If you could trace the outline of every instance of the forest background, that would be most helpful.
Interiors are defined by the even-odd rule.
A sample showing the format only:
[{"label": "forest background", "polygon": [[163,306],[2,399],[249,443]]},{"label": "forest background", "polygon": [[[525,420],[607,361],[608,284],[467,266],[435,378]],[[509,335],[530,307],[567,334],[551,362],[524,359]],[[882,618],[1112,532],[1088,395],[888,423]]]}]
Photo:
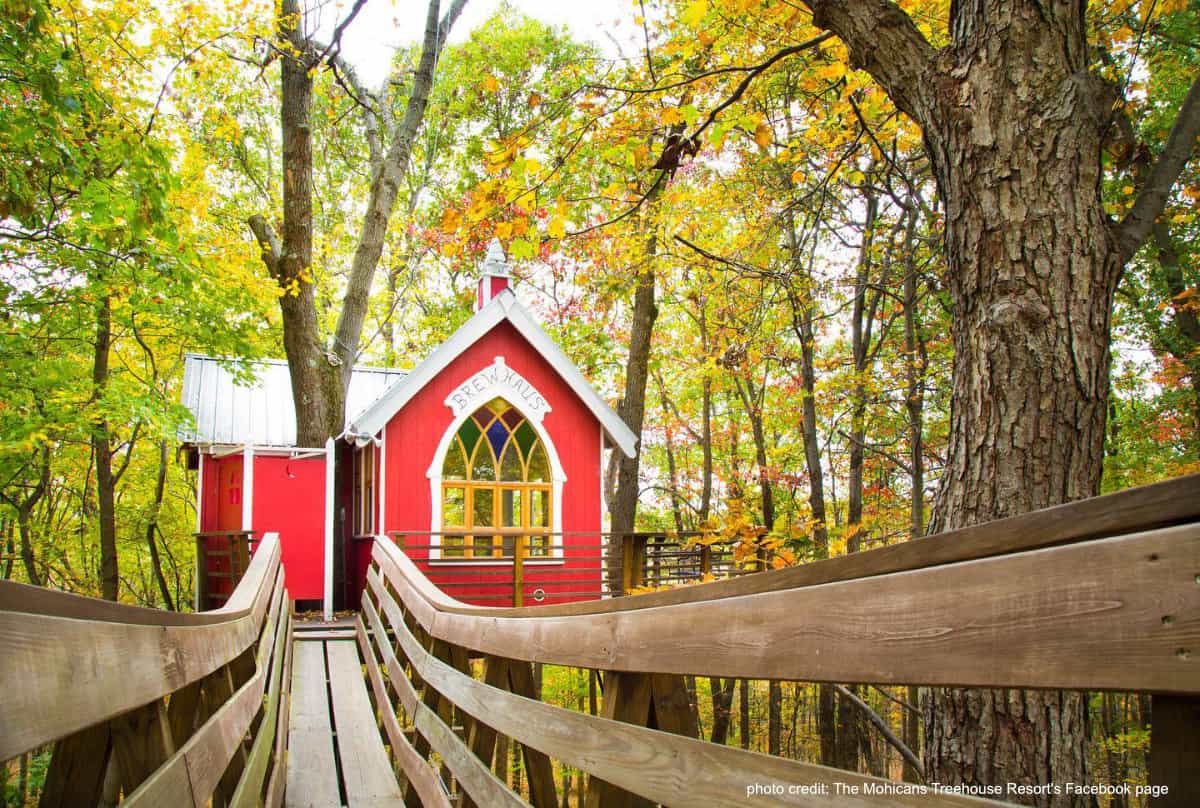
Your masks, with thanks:
[{"label": "forest background", "polygon": [[[701,531],[753,543],[760,525],[783,565],[906,541],[926,533],[952,443],[955,290],[947,275],[946,208],[921,130],[840,40],[815,25],[807,4],[745,0],[637,2],[616,8],[625,35],[596,44],[507,7],[449,38],[462,3],[431,7],[425,39],[396,50],[387,77],[369,86],[343,42],[365,4],[275,5],[260,0],[63,2],[3,0],[0,58],[0,576],[169,610],[191,608],[195,478],[177,458],[175,434],[190,416],[178,405],[184,352],[248,358],[283,356],[290,322],[314,329],[325,352],[343,362],[410,368],[471,315],[475,273],[490,239],[500,238],[514,263],[517,290],[571,357],[643,438],[638,460],[610,466],[606,491],[614,526]],[[1200,470],[1200,165],[1185,152],[1180,170],[1113,290],[1101,487],[1107,492]],[[1200,63],[1200,4],[1186,0],[1107,1],[1086,8],[1088,68],[1114,89],[1100,144],[1099,196],[1111,221],[1136,212],[1192,98]],[[713,680],[695,684],[705,734],[744,745],[882,774],[903,775],[900,755],[866,725],[864,707],[815,687]],[[1146,705],[1112,693],[1089,700],[1089,769],[1107,781],[1145,778]],[[919,749],[918,691],[851,690]],[[301,62],[292,79],[309,85],[309,177],[295,160],[280,73]],[[908,0],[900,5],[933,48],[951,42],[949,2]],[[296,183],[310,189],[308,261],[281,264],[295,238]],[[564,702],[581,705],[586,683],[563,671]],[[425,8],[393,10],[425,19]]]}]

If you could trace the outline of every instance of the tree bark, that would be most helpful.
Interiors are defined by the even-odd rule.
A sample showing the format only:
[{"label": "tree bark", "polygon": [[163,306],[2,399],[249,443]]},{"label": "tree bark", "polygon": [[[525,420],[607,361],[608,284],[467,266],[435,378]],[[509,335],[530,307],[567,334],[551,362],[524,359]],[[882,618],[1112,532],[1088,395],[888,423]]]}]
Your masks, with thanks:
[{"label": "tree bark", "polygon": [[422,51],[402,121],[392,129],[386,155],[380,140],[380,118],[369,104],[382,102],[361,88],[349,67],[337,60],[341,75],[351,83],[364,109],[366,135],[371,156],[372,183],[365,216],[362,223],[333,340],[327,348],[320,331],[312,274],[312,139],[311,126],[312,72],[321,54],[302,30],[303,16],[298,0],[281,0],[279,26],[281,44],[281,117],[283,148],[283,224],[280,238],[261,214],[247,220],[261,249],[265,267],[285,292],[279,300],[296,416],[298,446],[321,447],[327,437],[340,435],[345,422],[345,396],[358,354],[371,289],[398,191],[407,168],[415,136],[424,117],[438,58],[448,35],[467,0],[455,0],[439,23],[439,0],[429,2]]},{"label": "tree bark", "polygon": [[175,611],[176,607],[171,596],[169,585],[164,575],[157,543],[155,539],[155,533],[158,528],[159,516],[164,498],[169,458],[169,443],[164,439],[159,441],[159,463],[151,514],[147,524],[145,536],[151,560],[152,570],[160,592],[164,607],[168,610]]},{"label": "tree bark", "polygon": [[[1115,96],[1111,85],[1088,71],[1085,5],[971,0],[951,4],[950,46],[936,53],[906,14],[890,0],[806,0],[817,26],[834,31],[848,44],[851,63],[870,71],[898,107],[920,124],[946,214],[947,288],[955,310],[952,331],[955,356],[947,463],[931,521],[931,531],[947,530],[1094,495],[1098,492],[1108,391],[1111,302],[1122,268],[1149,231],[1200,130],[1200,78],[1191,90],[1161,157],[1122,224],[1110,224],[1100,200],[1103,142]],[[925,763],[930,779],[951,784],[1087,782],[1086,701],[1080,693],[935,690],[926,701]],[[1035,798],[1040,805],[1087,805],[1087,800],[1061,795]]]},{"label": "tree bark", "polygon": [[[114,475],[112,465],[112,438],[109,423],[102,414],[95,418],[91,433],[91,441],[95,465],[100,553],[100,580],[102,597],[115,602],[119,594],[119,572],[116,539]],[[111,329],[111,299],[106,293],[97,305],[94,345],[92,382],[93,386],[92,402],[101,405],[108,381],[112,334]]]},{"label": "tree bark", "polygon": [[[644,420],[646,391],[653,328],[658,312],[655,300],[655,265],[658,242],[657,232],[652,229],[646,240],[645,260],[638,272],[633,308],[629,350],[626,367],[624,394],[620,403],[619,414],[631,431],[640,438]],[[633,457],[619,456],[617,470],[617,485],[610,512],[611,528],[607,549],[609,586],[611,591],[619,591],[621,587],[620,575],[622,554],[621,536],[634,531],[638,504],[641,445],[640,440]],[[648,192],[645,205],[648,211],[653,211],[665,183],[660,181]]]}]

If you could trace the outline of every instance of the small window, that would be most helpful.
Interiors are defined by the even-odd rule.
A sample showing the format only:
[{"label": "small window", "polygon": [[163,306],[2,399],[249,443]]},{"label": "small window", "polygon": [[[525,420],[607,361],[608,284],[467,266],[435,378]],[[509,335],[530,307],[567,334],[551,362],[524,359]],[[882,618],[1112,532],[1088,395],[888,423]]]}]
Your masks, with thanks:
[{"label": "small window", "polygon": [[376,454],[374,444],[369,444],[355,452],[354,467],[353,535],[373,535],[376,528],[376,513],[374,489]]}]

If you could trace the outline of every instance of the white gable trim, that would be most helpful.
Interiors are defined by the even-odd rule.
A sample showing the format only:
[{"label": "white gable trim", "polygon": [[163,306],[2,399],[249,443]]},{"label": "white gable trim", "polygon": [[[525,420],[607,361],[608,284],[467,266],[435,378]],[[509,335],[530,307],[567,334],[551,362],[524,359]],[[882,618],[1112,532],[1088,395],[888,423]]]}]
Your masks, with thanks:
[{"label": "white gable trim", "polygon": [[506,318],[562,378],[600,422],[608,438],[628,457],[634,457],[638,439],[620,417],[595,391],[558,345],[546,334],[517,300],[511,290],[506,289],[501,292],[412,371],[350,422],[349,431],[374,435],[404,406],[458,356]]}]

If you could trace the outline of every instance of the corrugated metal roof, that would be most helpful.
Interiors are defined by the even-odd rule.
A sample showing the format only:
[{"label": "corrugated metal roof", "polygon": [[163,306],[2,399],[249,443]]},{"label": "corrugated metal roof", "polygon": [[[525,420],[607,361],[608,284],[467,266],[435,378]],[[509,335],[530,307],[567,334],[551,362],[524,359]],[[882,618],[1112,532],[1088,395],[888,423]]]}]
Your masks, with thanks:
[{"label": "corrugated metal roof", "polygon": [[[182,402],[194,416],[195,426],[180,429],[179,439],[187,443],[294,447],[296,435],[295,412],[287,363],[279,360],[264,360],[246,363],[256,380],[248,385],[240,385],[227,367],[230,361],[197,354],[186,354],[185,361]],[[363,411],[407,373],[401,370],[371,367],[356,367],[352,375],[346,402],[347,420]]]}]

